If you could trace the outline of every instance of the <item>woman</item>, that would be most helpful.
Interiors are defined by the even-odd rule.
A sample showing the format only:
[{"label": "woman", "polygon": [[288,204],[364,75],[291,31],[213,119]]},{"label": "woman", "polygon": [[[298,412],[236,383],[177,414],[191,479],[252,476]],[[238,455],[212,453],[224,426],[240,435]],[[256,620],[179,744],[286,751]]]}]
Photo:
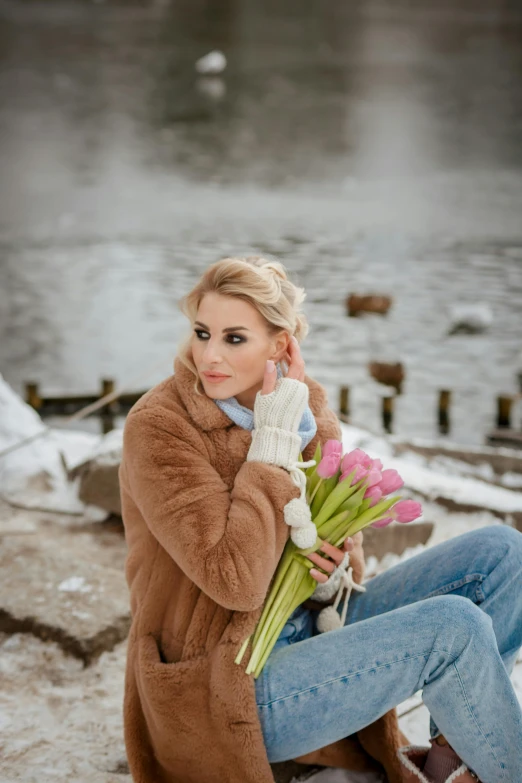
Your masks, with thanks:
[{"label": "woman", "polygon": [[[305,462],[312,458],[317,442],[341,437],[340,427],[322,386],[305,374],[298,341],[307,335],[307,323],[299,308],[306,295],[289,281],[282,264],[256,259],[225,259],[211,266],[181,304],[194,329],[174,360],[175,373],[143,396],[126,418],[120,478],[122,511],[128,545],[126,568],[132,615],[127,658],[124,704],[125,737],[131,774],[137,783],[273,783],[269,762],[290,759],[356,769],[384,769],[389,782],[435,780],[445,774],[437,748],[415,749],[398,729],[395,706],[421,688],[431,715],[431,738],[447,736],[453,783],[475,780],[467,765],[486,783],[522,781],[522,715],[509,676],[522,643],[522,534],[503,526],[474,531],[434,547],[366,582],[366,592],[351,595],[345,626],[331,633],[317,633],[315,602],[304,603],[291,616],[257,681],[245,673],[251,645],[239,666],[233,662],[245,638],[253,633],[290,530],[284,519],[284,507],[301,494],[294,478],[299,450]],[[322,554],[309,555],[317,567],[315,578],[323,584],[346,552],[326,545]],[[360,536],[351,552],[355,581],[360,583],[365,569]],[[269,370],[269,360],[279,367],[277,373]],[[222,373],[221,380],[206,373]]]}]

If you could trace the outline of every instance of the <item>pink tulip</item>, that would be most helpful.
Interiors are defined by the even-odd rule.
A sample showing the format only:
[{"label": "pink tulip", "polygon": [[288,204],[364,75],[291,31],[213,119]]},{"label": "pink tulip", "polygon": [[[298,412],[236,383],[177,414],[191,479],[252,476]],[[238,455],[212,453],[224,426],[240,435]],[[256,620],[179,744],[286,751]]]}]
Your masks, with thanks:
[{"label": "pink tulip", "polygon": [[374,459],[373,462],[373,467],[378,470],[382,472],[383,467],[382,462],[380,459]]},{"label": "pink tulip", "polygon": [[356,465],[362,465],[368,469],[371,465],[372,461],[368,454],[366,454],[362,449],[355,449],[343,456],[342,461],[342,473],[350,473]]},{"label": "pink tulip", "polygon": [[373,486],[367,489],[364,495],[364,498],[371,498],[370,507],[374,506],[376,503],[380,501],[382,497],[382,493],[379,487]]},{"label": "pink tulip", "polygon": [[332,454],[337,454],[341,459],[342,455],[342,443],[335,439],[330,439],[326,441],[322,450],[322,457],[328,456]]},{"label": "pink tulip", "polygon": [[330,453],[323,456],[317,467],[317,473],[321,478],[326,479],[333,477],[337,472],[339,468],[341,456],[335,453]]},{"label": "pink tulip", "polygon": [[391,507],[390,511],[395,519],[399,522],[406,523],[413,521],[422,515],[422,507],[420,503],[412,500],[404,500],[396,503]]},{"label": "pink tulip", "polygon": [[382,476],[380,471],[372,467],[367,474],[367,482],[369,488],[375,485],[380,484]]},{"label": "pink tulip", "polygon": [[381,528],[386,526],[390,524],[393,520],[391,517],[388,517],[374,522],[369,526],[376,528]]},{"label": "pink tulip", "polygon": [[364,466],[360,464],[356,464],[348,470],[341,474],[339,478],[339,483],[345,479],[352,473],[355,467],[355,474],[351,482],[351,486],[355,485],[359,480],[367,475],[367,470]]},{"label": "pink tulip", "polygon": [[379,486],[383,495],[388,495],[395,492],[403,486],[404,486],[404,481],[397,471],[393,469],[387,469],[382,472],[382,478]]}]

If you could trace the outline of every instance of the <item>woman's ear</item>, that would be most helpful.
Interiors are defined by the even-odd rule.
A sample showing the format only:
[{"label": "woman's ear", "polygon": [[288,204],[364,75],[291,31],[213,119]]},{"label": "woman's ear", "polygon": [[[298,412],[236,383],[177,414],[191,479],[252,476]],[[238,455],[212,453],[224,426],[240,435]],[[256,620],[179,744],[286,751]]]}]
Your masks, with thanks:
[{"label": "woman's ear", "polygon": [[275,355],[272,357],[275,362],[287,361],[286,360],[290,355],[290,351],[289,347],[290,343],[290,335],[284,331],[280,332],[275,340],[274,345]]}]

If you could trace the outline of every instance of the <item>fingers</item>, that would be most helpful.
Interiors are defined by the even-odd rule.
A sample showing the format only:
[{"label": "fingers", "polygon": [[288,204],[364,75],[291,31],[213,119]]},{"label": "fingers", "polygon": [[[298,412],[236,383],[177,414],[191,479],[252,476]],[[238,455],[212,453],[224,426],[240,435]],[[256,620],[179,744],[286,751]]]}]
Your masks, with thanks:
[{"label": "fingers", "polygon": [[336,547],[326,541],[324,541],[321,549],[328,555],[332,558],[336,565],[339,565],[342,561],[344,557],[346,550]]},{"label": "fingers", "polygon": [[317,582],[321,583],[325,583],[328,579],[328,575],[322,573],[322,572],[318,571],[315,569],[311,569],[310,574]]},{"label": "fingers", "polygon": [[322,557],[316,552],[308,555],[307,556],[312,562],[321,568],[329,574],[332,573],[336,566],[336,562],[332,562],[332,561]]},{"label": "fingers", "polygon": [[[285,361],[288,367],[288,370],[285,377],[293,378],[304,382],[305,378],[305,363],[302,357],[299,344],[295,337],[291,337],[288,344],[288,350],[280,361]],[[275,369],[273,373],[269,372],[267,366],[265,369],[261,394],[268,394],[275,390],[277,379],[277,373]]]},{"label": "fingers", "polygon": [[342,549],[334,546],[325,540],[320,548],[333,559],[328,560],[321,556],[318,552],[312,553],[306,556],[320,568],[327,572],[327,575],[316,569],[310,569],[311,576],[319,582],[326,582],[329,576],[333,571],[343,560],[345,552],[351,552],[355,546],[354,540],[350,537],[344,541]]},{"label": "fingers", "polygon": [[342,549],[334,546],[325,540],[320,548],[326,555],[330,556],[331,560],[328,560],[323,557],[317,552],[306,555],[309,559],[321,568],[331,574],[336,566],[340,565],[344,557],[346,551],[352,551],[354,544],[350,539],[347,539],[344,544],[344,548]]},{"label": "fingers", "polygon": [[290,359],[288,372],[286,377],[295,378],[303,382],[304,382],[305,370],[305,363],[302,357],[299,344],[296,338],[292,337],[289,342],[288,347],[288,352]]},{"label": "fingers", "polygon": [[274,362],[272,371],[269,370],[269,365],[267,360],[267,362],[264,375],[263,384],[261,391],[261,394],[268,394],[274,391],[276,385],[277,379],[277,372]]}]

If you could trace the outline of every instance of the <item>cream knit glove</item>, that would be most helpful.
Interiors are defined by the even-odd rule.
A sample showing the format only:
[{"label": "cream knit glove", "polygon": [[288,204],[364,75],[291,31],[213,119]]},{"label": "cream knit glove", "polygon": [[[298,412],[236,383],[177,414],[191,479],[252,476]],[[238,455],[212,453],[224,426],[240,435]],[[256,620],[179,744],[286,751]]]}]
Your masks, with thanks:
[{"label": "cream knit glove", "polygon": [[[319,583],[311,598],[317,598],[316,594],[319,590],[319,596],[318,600],[328,600],[334,593],[333,584],[337,582],[338,588],[336,597],[332,605],[327,606],[319,612],[316,621],[317,630],[322,633],[341,628],[345,625],[349,599],[352,591],[366,592],[366,587],[357,583],[353,579],[353,568],[349,565],[349,552],[345,552],[343,559],[340,565],[335,568],[326,583]],[[346,592],[341,615],[336,611],[345,588]],[[328,587],[331,580],[332,582],[332,588]]]},{"label": "cream knit glove", "polygon": [[274,390],[268,394],[257,393],[254,405],[254,428],[252,432],[252,441],[246,459],[248,461],[259,461],[279,466],[289,471],[293,481],[301,490],[301,498],[294,498],[284,508],[285,521],[292,528],[291,537],[297,547],[304,549],[314,546],[317,540],[317,531],[311,519],[310,509],[306,500],[306,476],[300,468],[316,465],[316,461],[298,462],[301,446],[301,436],[297,433],[302,416],[308,404],[309,390],[306,383],[285,376],[278,379]]},{"label": "cream knit glove", "polygon": [[252,442],[247,457],[247,461],[261,461],[287,468],[298,460],[301,447],[301,439],[298,430],[301,419],[308,402],[309,393],[308,386],[297,379],[283,377],[278,379],[274,391],[264,395],[258,392],[254,404],[254,428],[252,432]]}]

